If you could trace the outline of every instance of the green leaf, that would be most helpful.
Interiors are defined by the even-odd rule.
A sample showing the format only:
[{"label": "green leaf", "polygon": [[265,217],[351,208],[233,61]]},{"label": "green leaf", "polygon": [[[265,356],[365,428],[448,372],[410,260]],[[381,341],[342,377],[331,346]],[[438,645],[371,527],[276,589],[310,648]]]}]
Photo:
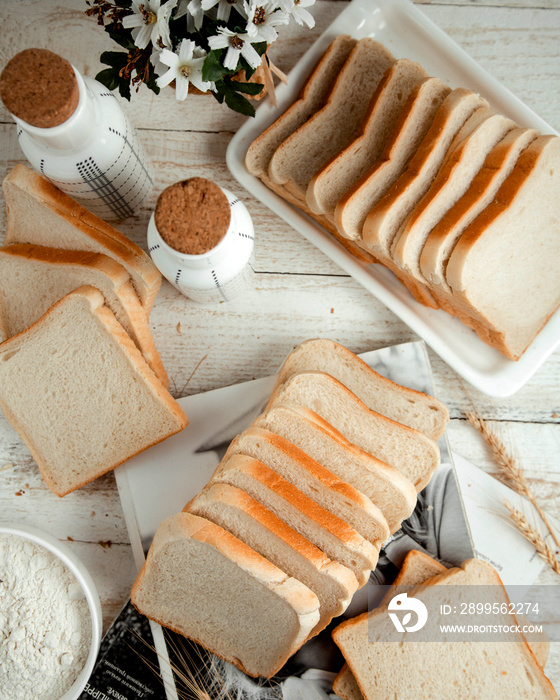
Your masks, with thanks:
[{"label": "green leaf", "polygon": [[126,80],[121,79],[118,86],[120,95],[130,101],[131,97],[130,83]]},{"label": "green leaf", "polygon": [[255,110],[248,100],[232,90],[227,90],[225,93],[225,102],[229,108],[241,114],[253,117],[255,116]]},{"label": "green leaf", "polygon": [[112,68],[108,68],[99,72],[94,78],[104,85],[110,90],[113,90],[117,88],[119,84],[119,80],[118,71]]},{"label": "green leaf", "polygon": [[134,50],[136,47],[132,39],[131,30],[124,30],[123,28],[117,29],[114,22],[105,26],[105,30],[109,35],[111,39],[128,51]]},{"label": "green leaf", "polygon": [[160,89],[156,82],[157,77],[153,67],[150,63],[148,79],[145,83],[149,89],[153,91],[156,95],[160,93]]},{"label": "green leaf", "polygon": [[224,75],[230,75],[235,74],[238,70],[230,70],[225,68],[222,64],[222,59],[225,53],[226,49],[217,49],[209,52],[203,64],[202,75],[203,81],[216,81],[222,79]]},{"label": "green leaf", "polygon": [[233,90],[247,94],[252,95],[256,95],[260,94],[264,87],[264,85],[259,83],[246,83],[232,80],[230,84]]},{"label": "green leaf", "polygon": [[101,63],[120,69],[126,65],[128,58],[128,54],[124,52],[105,51],[101,54],[100,59]]}]

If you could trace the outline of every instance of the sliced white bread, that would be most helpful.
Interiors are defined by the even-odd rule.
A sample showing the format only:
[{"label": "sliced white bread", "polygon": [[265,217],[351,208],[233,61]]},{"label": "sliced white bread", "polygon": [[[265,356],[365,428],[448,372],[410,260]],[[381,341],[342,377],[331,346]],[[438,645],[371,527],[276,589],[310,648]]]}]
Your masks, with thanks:
[{"label": "sliced white bread", "polygon": [[28,329],[0,344],[0,406],[33,455],[49,488],[58,495],[62,496],[97,478],[138,453],[180,431],[188,422],[182,410],[159,381],[127,334],[104,303],[103,294],[91,287],[81,287],[58,302]]},{"label": "sliced white bread", "polygon": [[447,296],[451,291],[447,284],[445,276],[448,260],[456,244],[463,232],[474,220],[493,200],[502,183],[511,172],[521,153],[539,135],[535,129],[516,128],[509,132],[492,150],[488,155],[483,166],[470,185],[467,191],[442,218],[430,233],[423,247],[420,258],[420,270],[439,306],[445,310],[448,302]]},{"label": "sliced white bread", "polygon": [[331,560],[322,552],[261,504],[242,490],[225,483],[216,483],[208,486],[185,507],[186,511],[209,520],[222,527],[287,574],[300,581],[316,594],[320,604],[320,619],[310,633],[310,637],[317,635],[336,617],[345,611],[358,587],[357,580],[351,571],[339,563]]},{"label": "sliced white bread", "polygon": [[513,170],[503,183],[492,202],[464,231],[449,259],[446,275],[448,284],[452,290],[456,313],[473,320],[473,325],[481,337],[489,336],[490,342],[509,358],[518,360],[560,303],[560,247],[558,243],[560,232],[560,200],[557,195],[560,187],[560,138],[553,136],[541,136],[533,141],[519,158]]},{"label": "sliced white bread", "polygon": [[146,314],[130,281],[130,277],[124,267],[105,255],[79,251],[68,251],[26,244],[15,244],[0,248],[0,330],[3,340],[23,331],[42,316],[55,302],[82,285],[90,285],[100,290],[104,297],[106,304],[131,338],[162,383],[167,387],[169,382],[165,369],[155,346]]},{"label": "sliced white bread", "polygon": [[285,187],[293,194],[304,201],[309,182],[318,169],[352,141],[358,133],[372,97],[385,72],[396,61],[391,53],[379,43],[369,38],[360,40],[350,54],[338,76],[326,104],[279,146],[270,160],[269,175],[273,181]]},{"label": "sliced white bread", "polygon": [[[544,674],[521,632],[515,632],[516,620],[514,614],[502,613],[492,622],[513,628],[507,643],[477,640],[472,642],[408,642],[399,644],[384,641],[395,628],[385,609],[377,609],[339,625],[333,632],[333,639],[341,650],[365,698],[388,697],[417,697],[418,688],[422,688],[422,697],[427,699],[464,697],[483,698],[557,698],[554,688]],[[488,563],[473,559],[464,562],[461,568],[452,569],[429,580],[430,585],[413,590],[410,595],[418,600],[431,602],[430,610],[458,599],[444,589],[454,590],[459,586],[482,586],[493,591],[492,598],[509,610],[510,601],[497,573]]]},{"label": "sliced white bread", "polygon": [[304,642],[319,620],[319,602],[315,594],[301,582],[288,575],[224,529],[209,521],[188,513],[179,513],[165,520],[158,528],[144,564],[133,586],[131,600],[138,611],[160,624],[195,641],[216,655],[235,665],[250,676],[272,677]]},{"label": "sliced white bread", "polygon": [[104,254],[112,258],[127,270],[144,309],[149,314],[161,283],[161,275],[149,256],[129,239],[107,223],[88,211],[44,178],[19,163],[2,182],[8,217],[6,243],[26,243],[68,250],[80,250]]},{"label": "sliced white bread", "polygon": [[294,132],[322,107],[333,84],[350,53],[358,41],[347,35],[339,35],[333,40],[307,80],[298,99],[260,135],[249,146],[245,159],[245,166],[250,173],[262,179],[268,186],[268,168],[271,157],[279,145]]},{"label": "sliced white bread", "polygon": [[418,64],[406,59],[399,59],[389,69],[379,84],[369,106],[358,136],[329,162],[316,172],[309,184],[306,195],[306,203],[313,212],[325,215],[327,219],[334,223],[335,206],[346,191],[377,162],[388,139],[405,102],[410,94],[427,76],[423,68]]},{"label": "sliced white bread", "polygon": [[260,461],[294,485],[307,496],[348,524],[374,545],[387,538],[389,531],[387,523],[381,512],[366,496],[349,484],[343,481],[287,440],[269,431],[259,428],[249,428],[233,440],[225,455],[223,462],[235,454],[244,454]]},{"label": "sliced white bread", "polygon": [[367,496],[379,508],[386,520],[391,534],[400,528],[402,522],[413,512],[417,498],[416,490],[412,483],[398,470],[374,458],[368,453],[352,444],[330,425],[310,409],[300,406],[276,405],[259,417],[254,423],[254,427],[264,428],[287,439],[342,480],[350,484]]},{"label": "sliced white bread", "polygon": [[444,404],[430,396],[399,385],[387,379],[372,369],[362,360],[348,349],[332,340],[318,338],[305,341],[299,345],[289,354],[282,367],[267,407],[271,406],[280,387],[294,374],[306,371],[320,371],[329,374],[342,383],[372,410],[419,431],[435,441],[442,435],[449,420],[449,413]]},{"label": "sliced white bread", "polygon": [[436,443],[417,431],[394,421],[370,409],[354,394],[341,383],[330,375],[320,372],[302,372],[292,376],[277,392],[275,400],[276,404],[299,405],[311,409],[341,433],[351,442],[380,460],[396,468],[413,483],[418,492],[424,488],[439,464],[439,449]]},{"label": "sliced white bread", "polygon": [[477,108],[487,105],[486,101],[469,90],[459,88],[452,91],[445,99],[438,110],[428,131],[406,169],[386,193],[375,205],[366,218],[362,232],[363,241],[368,249],[385,265],[394,271],[397,271],[390,254],[392,242],[406,218],[427,191],[436,176],[457,133]]},{"label": "sliced white bread", "polygon": [[274,471],[259,461],[245,455],[237,454],[222,462],[213,477],[211,483],[227,483],[244,491],[268,509],[302,536],[325,553],[331,560],[339,562],[352,571],[360,587],[366,583],[372,570],[377,565],[378,551],[382,541],[376,547],[346,523],[319,505]]},{"label": "sliced white bread", "polygon": [[447,212],[469,188],[472,181],[482,167],[486,157],[500,140],[517,126],[513,121],[499,114],[494,114],[490,108],[482,108],[476,112],[481,114],[481,121],[465,139],[453,150],[444,166],[440,170],[428,191],[407,218],[393,241],[391,254],[395,263],[401,270],[400,278],[414,294],[417,298],[422,297],[423,303],[437,308],[437,304],[425,285],[425,279],[421,273],[419,261],[423,246],[430,232]]},{"label": "sliced white bread", "polygon": [[353,241],[361,240],[363,227],[366,217],[375,205],[389,189],[401,174],[420,145],[428,130],[439,108],[451,89],[437,78],[427,78],[412,92],[402,110],[381,156],[378,162],[344,193],[336,205],[334,216],[334,222],[341,235]]}]

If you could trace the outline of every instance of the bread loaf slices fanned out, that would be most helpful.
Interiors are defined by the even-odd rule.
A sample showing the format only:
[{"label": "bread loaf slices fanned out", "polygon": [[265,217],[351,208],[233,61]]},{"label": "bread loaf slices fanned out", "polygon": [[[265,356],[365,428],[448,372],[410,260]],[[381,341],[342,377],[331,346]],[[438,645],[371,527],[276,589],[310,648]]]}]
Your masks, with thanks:
[{"label": "bread loaf slices fanned out", "polygon": [[424,245],[420,258],[420,267],[423,277],[430,286],[430,291],[441,308],[448,311],[450,289],[445,277],[448,260],[456,244],[463,232],[493,200],[500,186],[513,169],[520,155],[530,143],[537,138],[538,132],[533,129],[516,128],[509,132],[492,150],[487,156],[482,168],[472,181],[467,191],[441,219],[430,233]]},{"label": "bread loaf slices fanned out", "polygon": [[146,560],[133,586],[131,600],[140,613],[204,646],[208,650],[254,677],[272,677],[304,642],[319,620],[319,602],[315,594],[301,582],[288,575],[224,529],[203,518],[184,512],[167,518],[157,530]]},{"label": "bread loaf slices fanned out", "polygon": [[26,243],[68,250],[79,250],[100,253],[112,258],[126,269],[146,314],[150,312],[161,283],[161,275],[149,256],[129,239],[110,225],[87,210],[44,178],[19,163],[3,181],[3,189],[8,215],[6,244]]},{"label": "bread loaf slices fanned out", "polygon": [[415,507],[417,496],[415,487],[400,471],[384,463],[352,444],[341,434],[314,412],[302,406],[276,405],[256,419],[254,426],[266,429],[287,439],[342,480],[350,484],[367,496],[381,511],[387,522],[391,534],[400,528],[402,521],[410,516]]},{"label": "bread loaf slices fanned out", "polygon": [[304,584],[315,593],[319,601],[320,620],[310,633],[311,638],[322,631],[332,620],[346,610],[358,585],[355,577],[350,570],[339,563],[332,561],[322,552],[261,504],[243,491],[228,484],[210,484],[186,506],[187,512],[210,520],[229,532],[280,569]]},{"label": "bread loaf slices fanned out", "polygon": [[358,41],[347,35],[339,35],[333,40],[307,80],[298,99],[260,135],[249,146],[245,159],[245,166],[250,173],[260,178],[266,178],[265,184],[268,184],[268,168],[270,160],[277,147],[303,124],[317,111],[322,107],[333,84],[350,53]]},{"label": "bread loaf slices fanned out", "polygon": [[234,439],[230,445],[224,457],[223,462],[235,454],[244,454],[260,461],[283,477],[310,498],[348,524],[369,541],[376,546],[388,537],[389,531],[387,523],[380,510],[363,494],[354,487],[338,478],[331,472],[288,441],[281,437],[267,430],[259,428],[249,428]]},{"label": "bread loaf slices fanned out", "polygon": [[101,254],[77,251],[63,251],[47,247],[23,244],[17,244],[0,248],[0,329],[3,340],[23,331],[40,318],[55,302],[82,285],[91,285],[100,290],[104,297],[106,304],[131,338],[162,383],[167,387],[168,379],[165,369],[155,346],[145,311],[142,307],[125,269],[109,257]]},{"label": "bread loaf slices fanned out", "polygon": [[380,460],[396,468],[413,483],[418,493],[428,483],[434,471],[439,465],[439,449],[436,443],[417,431],[394,421],[370,409],[354,394],[340,382],[331,376],[321,372],[311,371],[294,374],[277,392],[274,404],[299,405],[311,409],[341,433],[351,442]]},{"label": "bread loaf slices fanned out", "polygon": [[[521,632],[511,632],[508,641],[438,642],[417,643],[409,642],[399,644],[385,641],[394,631],[393,622],[382,607],[340,624],[333,632],[333,639],[341,650],[365,698],[388,697],[416,697],[420,687],[425,700],[462,697],[491,698],[557,698],[556,693],[540,667]],[[422,602],[427,602],[432,613],[441,605],[458,600],[450,591],[460,586],[484,587],[488,599],[495,600],[501,609],[510,609],[510,601],[497,573],[489,564],[480,560],[472,559],[429,580],[430,585],[415,589],[409,594]],[[493,618],[493,624],[516,628],[515,616],[507,612],[502,612]]]},{"label": "bread loaf slices fanned out", "polygon": [[336,205],[345,192],[378,161],[389,136],[403,106],[412,90],[418,86],[428,75],[420,65],[407,59],[399,59],[391,66],[379,84],[369,106],[358,136],[329,162],[316,172],[309,184],[306,195],[307,204],[313,212],[325,215],[333,224]]},{"label": "bread loaf slices fanned out", "polygon": [[365,539],[354,529],[311,499],[277,473],[259,461],[245,455],[237,454],[222,463],[214,475],[211,483],[227,483],[244,491],[268,509],[302,536],[325,553],[331,560],[339,562],[352,571],[360,587],[366,583],[372,570],[376,567],[378,556],[378,548]]},{"label": "bread loaf slices fanned out", "polygon": [[281,144],[276,150],[270,161],[269,168],[270,178],[304,201],[310,180],[319,168],[354,139],[366,114],[369,102],[386,70],[396,61],[385,47],[369,38],[360,40],[350,54],[338,76],[325,105]]},{"label": "bread loaf slices fanned out", "polygon": [[449,414],[446,406],[433,397],[397,384],[387,379],[368,366],[362,359],[340,344],[328,339],[317,338],[302,342],[288,356],[281,369],[267,407],[272,405],[280,388],[294,374],[307,371],[321,371],[331,375],[343,384],[371,409],[393,420],[415,429],[436,441],[443,433],[449,420]]},{"label": "bread loaf slices fanned out", "polygon": [[419,259],[425,242],[430,232],[445,214],[469,188],[472,181],[483,165],[485,158],[502,138],[516,127],[513,121],[499,114],[495,114],[488,108],[483,108],[476,111],[485,115],[478,125],[452,152],[427,192],[406,220],[394,239],[392,247],[392,256],[395,263],[401,270],[401,278],[417,299],[421,299],[424,304],[437,308],[437,303],[425,284],[425,279],[421,273]]},{"label": "bread loaf slices fanned out", "polygon": [[104,303],[103,294],[91,287],[81,287],[59,301],[28,329],[0,344],[0,406],[33,455],[49,488],[58,495],[62,496],[91,481],[151,446],[180,431],[188,422],[183,411],[159,381],[127,334]]},{"label": "bread loaf slices fanned out", "polygon": [[447,268],[447,282],[452,290],[454,310],[462,320],[467,319],[481,337],[489,334],[495,347],[511,359],[518,359],[560,304],[560,199],[558,195],[560,184],[560,138],[553,136],[541,136],[532,142],[519,158],[513,170],[500,187],[493,200],[465,230],[451,254]]},{"label": "bread loaf slices fanned out", "polygon": [[439,108],[451,89],[437,78],[427,78],[413,90],[402,109],[380,159],[341,197],[336,206],[333,220],[340,234],[353,241],[362,240],[362,230],[366,217],[375,205],[389,189],[401,174],[416,151],[427,132]]},{"label": "bread loaf slices fanned out", "polygon": [[393,240],[406,218],[427,191],[435,178],[457,133],[477,108],[488,106],[485,100],[469,90],[459,88],[452,91],[445,99],[438,110],[428,131],[406,169],[386,193],[375,205],[365,220],[362,233],[364,243],[377,259],[394,272],[398,273],[398,269],[393,262],[390,253]]}]

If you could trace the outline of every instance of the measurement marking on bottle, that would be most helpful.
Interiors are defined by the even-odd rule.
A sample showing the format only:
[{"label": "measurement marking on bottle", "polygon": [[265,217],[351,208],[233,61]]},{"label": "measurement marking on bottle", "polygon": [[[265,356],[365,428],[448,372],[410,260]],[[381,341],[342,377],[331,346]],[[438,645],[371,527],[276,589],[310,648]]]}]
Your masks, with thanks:
[{"label": "measurement marking on bottle", "polygon": [[230,207],[232,207],[241,201],[238,197],[230,202]]},{"label": "measurement marking on bottle", "polygon": [[149,248],[149,252],[154,252],[152,251],[156,250],[160,248],[160,246],[159,244],[155,244]]},{"label": "measurement marking on bottle", "polygon": [[254,241],[254,236],[252,236],[248,234],[242,232],[238,232],[238,234],[237,235],[242,238],[248,239],[249,240]]},{"label": "measurement marking on bottle", "polygon": [[[175,277],[175,284],[178,284],[180,276],[181,276],[182,270],[183,269],[178,269],[178,270]],[[159,245],[155,247],[159,247]]]},{"label": "measurement marking on bottle", "polygon": [[128,139],[126,134],[122,134],[114,128],[110,127],[109,126],[109,130],[122,138],[144,171],[150,182],[153,187],[154,183],[148,171],[141,160]]},{"label": "measurement marking on bottle", "polygon": [[224,299],[227,303],[228,299],[223,290],[217,277],[215,270],[212,270],[211,272],[213,279],[214,282],[219,292],[223,299]]}]

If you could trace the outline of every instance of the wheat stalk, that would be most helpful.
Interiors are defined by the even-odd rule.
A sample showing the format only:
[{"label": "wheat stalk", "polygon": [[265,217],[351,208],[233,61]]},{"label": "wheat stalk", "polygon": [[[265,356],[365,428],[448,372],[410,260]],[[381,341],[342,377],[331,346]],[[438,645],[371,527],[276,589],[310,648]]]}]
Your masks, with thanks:
[{"label": "wheat stalk", "polygon": [[560,575],[560,564],[551,548],[545,541],[541,534],[533,527],[529,524],[524,514],[514,507],[505,498],[504,502],[506,507],[509,512],[511,519],[520,533],[532,544],[538,554],[553,570],[556,574]]},{"label": "wheat stalk", "polygon": [[560,542],[549,522],[546,515],[539,505],[522,469],[517,463],[516,459],[509,453],[501,440],[480,415],[474,412],[467,412],[466,416],[470,423],[474,426],[484,439],[490,448],[499,470],[499,475],[504,483],[520,495],[525,497],[532,503],[555,543],[560,550]]}]

